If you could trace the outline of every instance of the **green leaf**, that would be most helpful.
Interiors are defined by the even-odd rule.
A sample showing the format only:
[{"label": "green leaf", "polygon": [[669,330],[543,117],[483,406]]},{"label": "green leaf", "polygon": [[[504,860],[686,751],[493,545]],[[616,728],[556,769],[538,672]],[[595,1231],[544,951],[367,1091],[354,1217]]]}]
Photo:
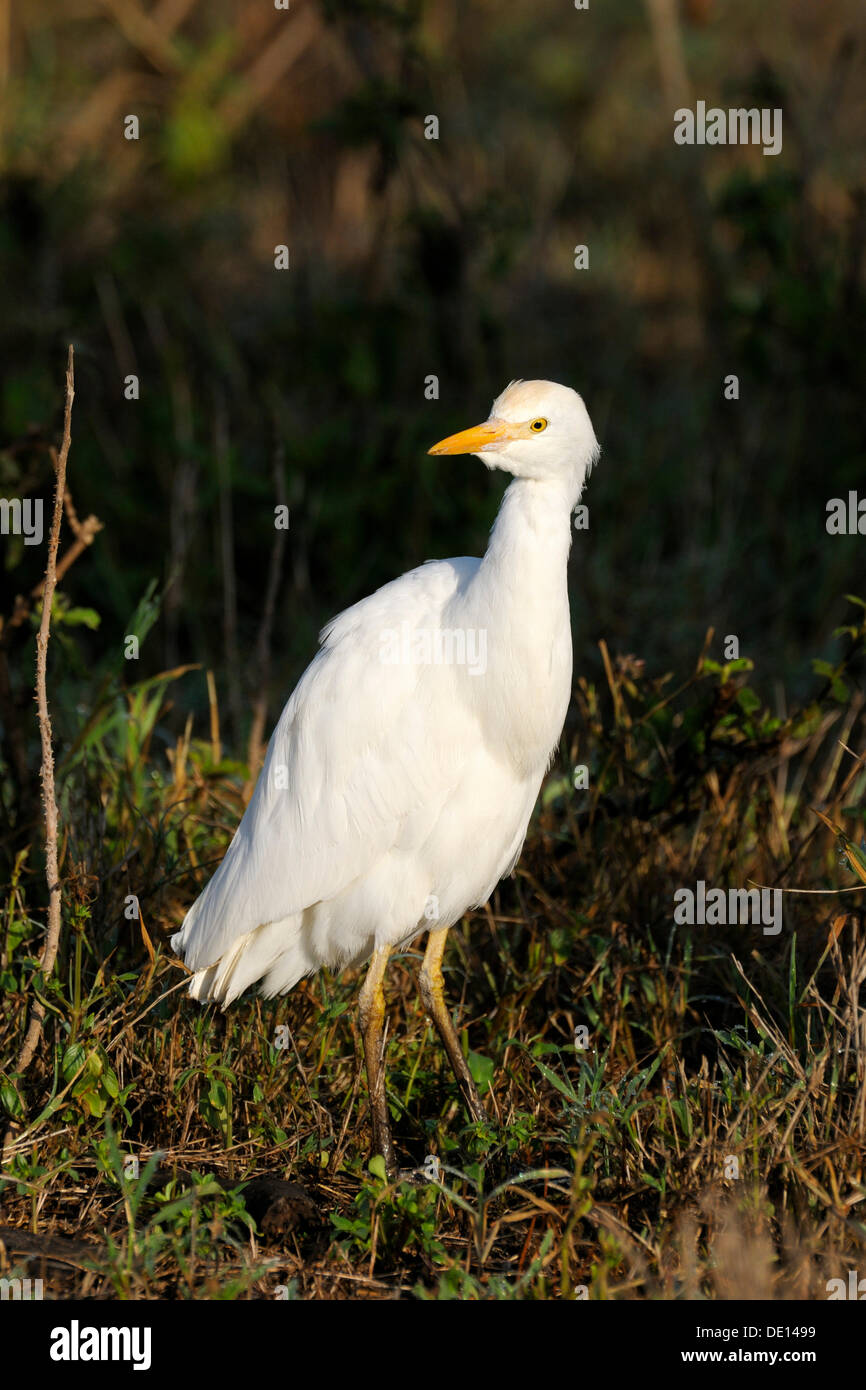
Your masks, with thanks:
[{"label": "green leaf", "polygon": [[86,1049],[82,1043],[76,1042],[68,1046],[64,1052],[61,1067],[64,1079],[68,1080],[79,1071],[84,1061]]},{"label": "green leaf", "polygon": [[844,841],[844,850],[852,871],[856,873],[862,882],[866,883],[866,853],[859,847],[846,837],[842,837]]},{"label": "green leaf", "polygon": [[486,1090],[492,1086],[494,1075],[494,1064],[492,1060],[471,1050],[466,1058],[473,1079],[480,1090]]},{"label": "green leaf", "polygon": [[564,1081],[554,1072],[541,1061],[536,1060],[536,1065],[543,1075],[549,1082],[552,1085],[572,1103],[576,1103],[578,1099],[573,1087],[570,1083]]},{"label": "green leaf", "polygon": [[82,1102],[92,1116],[96,1118],[101,1118],[105,1111],[106,1107],[106,1102],[96,1091],[88,1091],[79,1096]]},{"label": "green leaf", "polygon": [[21,1100],[16,1089],[13,1085],[7,1083],[0,1086],[0,1104],[4,1110],[10,1117],[17,1118],[23,1114],[23,1108]]},{"label": "green leaf", "polygon": [[57,615],[57,619],[64,624],[74,626],[85,626],[92,630],[97,629],[101,622],[101,616],[94,610],[90,608],[77,607],[71,608]]}]

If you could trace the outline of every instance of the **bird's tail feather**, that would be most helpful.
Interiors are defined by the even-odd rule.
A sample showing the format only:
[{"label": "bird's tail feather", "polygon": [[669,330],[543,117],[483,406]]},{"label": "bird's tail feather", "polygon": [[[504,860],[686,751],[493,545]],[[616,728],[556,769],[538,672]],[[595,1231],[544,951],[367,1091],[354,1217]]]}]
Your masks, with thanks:
[{"label": "bird's tail feather", "polygon": [[217,962],[194,973],[189,986],[189,995],[201,1002],[216,1001],[225,1009],[247,989],[257,982],[261,982],[261,991],[267,998],[287,992],[304,976],[313,973],[323,963],[310,951],[309,933],[305,926],[302,913],[260,927],[238,938]]}]

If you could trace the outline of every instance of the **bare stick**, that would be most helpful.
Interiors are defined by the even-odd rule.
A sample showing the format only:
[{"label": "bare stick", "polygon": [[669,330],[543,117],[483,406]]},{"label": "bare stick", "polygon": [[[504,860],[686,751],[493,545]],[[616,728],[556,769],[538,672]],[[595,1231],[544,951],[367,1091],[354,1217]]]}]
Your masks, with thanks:
[{"label": "bare stick", "polygon": [[[71,440],[71,415],[74,392],[73,348],[70,344],[68,352],[63,440],[56,464],[54,507],[48,549],[41,619],[37,639],[36,694],[41,743],[41,776],[45,831],[45,868],[49,899],[47,926],[40,964],[44,976],[50,975],[54,967],[59,944],[61,924],[61,897],[57,848],[58,814],[55,793],[52,729],[47,698],[46,669],[52,602],[57,580],[57,556],[64,501],[66,468]],[[30,1064],[41,1036],[45,1012],[44,1007],[38,999],[32,1005],[28,1029],[14,1069],[23,1073]]]}]

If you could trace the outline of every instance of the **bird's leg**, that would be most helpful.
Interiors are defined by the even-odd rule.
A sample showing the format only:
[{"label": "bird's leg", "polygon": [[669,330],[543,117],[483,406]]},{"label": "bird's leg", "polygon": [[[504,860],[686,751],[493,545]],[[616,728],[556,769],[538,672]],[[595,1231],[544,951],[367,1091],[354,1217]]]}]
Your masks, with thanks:
[{"label": "bird's leg", "polygon": [[385,1091],[385,1072],[383,1052],[383,1030],[385,1007],[383,984],[390,948],[382,948],[374,952],[359,997],[359,1015],[362,1032],[370,1101],[374,1152],[382,1155],[389,1177],[396,1173],[395,1158]]},{"label": "bird's leg", "polygon": [[461,1089],[467,1107],[473,1119],[477,1122],[484,1121],[487,1117],[476,1086],[464,1056],[444,998],[444,984],[441,965],[448,932],[448,928],[430,932],[423,962],[419,975],[419,987],[424,1006],[435,1025],[449,1058],[453,1071]]}]

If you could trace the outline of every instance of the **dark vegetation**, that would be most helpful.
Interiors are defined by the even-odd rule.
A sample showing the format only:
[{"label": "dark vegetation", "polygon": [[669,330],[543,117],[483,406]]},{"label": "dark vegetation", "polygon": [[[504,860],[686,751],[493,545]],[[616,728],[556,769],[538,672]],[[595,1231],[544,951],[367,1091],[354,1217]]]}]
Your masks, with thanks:
[{"label": "dark vegetation", "polygon": [[[4,1143],[0,1272],[44,1270],[51,1296],[186,1298],[273,1296],[564,1297],[824,1297],[827,1279],[863,1265],[866,1050],[864,537],[826,534],[826,502],[862,485],[864,333],[863,18],[854,0],[833,7],[635,3],[577,13],[558,7],[350,4],[273,8],[160,0],[144,28],[121,1],[73,17],[33,4],[12,25],[3,128],[0,496],[51,499],[67,341],[76,344],[76,395],[61,568],[47,667],[59,803],[62,932],[56,969],[39,970],[47,906],[33,681],[45,548],[2,536],[0,663],[0,1058]],[[582,390],[605,448],[573,559],[576,699],[516,877],[455,932],[447,960],[450,997],[495,1123],[466,1128],[455,1087],[415,994],[413,951],[391,967],[388,1072],[397,1143],[407,1165],[438,1155],[442,1181],[392,1185],[366,1163],[367,1112],[351,975],[307,981],[282,1001],[243,1000],[224,1016],[187,1004],[166,942],[236,827],[271,725],[329,615],[428,556],[480,552],[500,490],[476,461],[428,459],[428,444],[481,416],[511,376],[552,376]],[[674,147],[671,111],[696,99],[784,108],[784,154]],[[761,884],[785,889],[783,931],[673,925],[673,893],[700,880],[725,888]],[[36,1000],[47,1012],[39,1049],[25,1073],[15,1063]],[[272,510],[284,498],[292,521],[281,551]],[[590,246],[590,272],[573,270],[574,244]],[[126,113],[140,114],[140,140],[123,140]],[[291,270],[272,268],[279,243],[290,246]],[[429,112],[440,118],[439,142],[423,138]],[[738,635],[740,659],[724,660],[726,635]],[[295,1183],[270,1200],[264,1177]],[[140,399],[123,398],[127,375],[139,376]],[[739,376],[740,400],[723,397],[728,374]],[[589,767],[589,790],[574,789],[575,766]]]}]

